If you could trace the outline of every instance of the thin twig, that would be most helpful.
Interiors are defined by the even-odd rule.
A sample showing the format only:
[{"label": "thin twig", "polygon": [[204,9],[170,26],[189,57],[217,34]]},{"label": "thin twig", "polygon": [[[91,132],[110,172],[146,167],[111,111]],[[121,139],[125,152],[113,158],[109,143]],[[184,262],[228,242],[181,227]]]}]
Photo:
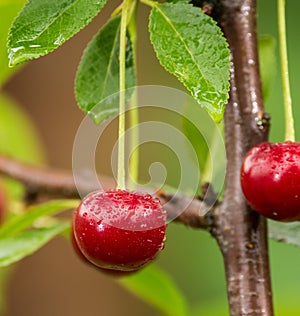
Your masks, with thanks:
[{"label": "thin twig", "polygon": [[[78,189],[82,192],[88,193],[97,189],[88,182],[83,180],[79,184],[75,185],[72,173],[67,171],[50,168],[40,167],[31,165],[0,155],[0,175],[6,176],[22,182],[29,189],[32,196],[36,198],[40,195],[45,195],[49,197],[79,198]],[[209,211],[213,208],[212,201],[215,202],[217,200],[212,195],[213,193],[207,191],[211,187],[203,186],[203,193],[208,198],[204,201],[199,198],[191,198],[186,196],[180,195],[175,196],[161,191],[156,192],[156,196],[160,199],[169,216],[177,222],[181,222],[188,226],[195,228],[209,229],[212,224],[211,217]],[[101,182],[104,188],[115,188],[116,184],[112,178],[101,176]]]},{"label": "thin twig", "polygon": [[[38,194],[42,194],[50,196],[60,196],[68,198],[78,198],[78,191],[75,185],[72,173],[67,171],[30,165],[4,156],[0,156],[0,175],[6,176],[22,182],[31,192],[35,192]],[[80,185],[81,192],[90,192],[95,189],[87,182],[83,181]],[[112,180],[108,178],[104,180],[108,186],[110,185],[115,186]]]}]

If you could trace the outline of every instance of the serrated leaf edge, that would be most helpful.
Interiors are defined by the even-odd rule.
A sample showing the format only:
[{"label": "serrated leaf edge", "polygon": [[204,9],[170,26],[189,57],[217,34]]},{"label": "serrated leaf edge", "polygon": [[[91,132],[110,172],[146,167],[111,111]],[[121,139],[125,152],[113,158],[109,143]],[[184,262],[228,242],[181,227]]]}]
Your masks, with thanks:
[{"label": "serrated leaf edge", "polygon": [[[224,114],[226,103],[224,103],[224,105],[220,111],[217,110],[209,104],[210,105],[206,106],[209,110],[209,112],[212,117],[215,121],[217,123],[219,123],[222,119]],[[150,20],[152,13],[153,15],[153,10],[156,9],[161,13],[161,15],[165,17],[166,21],[169,20],[163,13],[161,9],[159,9],[159,6],[163,5],[176,6],[190,6],[190,7],[194,6],[188,3],[165,3],[159,4],[155,2],[154,3],[151,10],[149,20]],[[182,78],[176,76],[180,82],[182,82],[187,89],[195,99],[200,106],[204,107],[197,99],[193,93],[193,91],[187,86]],[[174,74],[164,67],[160,61],[158,57],[157,53],[154,48],[154,50],[155,54],[158,60],[164,69],[173,75],[175,75]],[[211,87],[211,83],[202,75],[202,71],[201,70],[196,62],[194,63],[197,64],[197,67],[202,76],[209,85]],[[188,48],[184,41],[182,39],[182,41],[187,49],[188,52],[194,61],[193,55]],[[150,30],[150,23],[148,24],[148,28],[150,35],[150,39],[153,47],[154,47]],[[229,77],[228,80],[228,89],[226,90],[229,90],[230,86],[229,81]],[[227,91],[227,102],[229,98],[229,93]],[[176,33],[180,35],[173,26],[172,28],[176,31]],[[226,41],[227,49],[229,46],[227,42]],[[221,34],[223,34],[220,29]],[[171,22],[170,25],[172,26]]]},{"label": "serrated leaf edge", "polygon": [[[15,18],[9,31],[7,43],[7,49],[9,61],[9,67],[13,67],[23,62],[29,61],[32,60],[37,59],[50,53],[54,51],[61,46],[67,41],[70,39],[87,26],[100,12],[105,5],[107,1],[108,0],[105,0],[103,5],[98,13],[92,17],[88,19],[87,18],[87,23],[83,26],[78,28],[78,30],[72,35],[68,38],[63,40],[64,41],[59,41],[57,46],[50,49],[48,52],[44,53],[30,54],[26,54],[26,58],[22,57],[14,59],[14,62],[12,62],[13,57],[12,56],[11,51],[14,50],[10,47],[11,41],[11,34],[14,28],[15,22],[19,17],[24,9],[24,8],[28,6],[30,2],[28,0]],[[49,24],[48,24],[46,28],[35,37],[35,39],[45,32],[48,27],[56,21],[64,12],[75,4],[75,2],[69,5]],[[12,52],[13,54],[16,52]],[[19,51],[20,49],[16,50]]]},{"label": "serrated leaf edge", "polygon": [[[119,19],[121,21],[119,16],[116,17],[112,19],[111,19],[101,28],[97,34],[93,36],[93,37],[85,48],[80,60],[79,64],[77,68],[75,79],[74,89],[76,101],[82,111],[86,113],[86,112],[90,115],[93,108],[103,100],[104,89],[103,89],[100,100],[97,104],[94,104],[90,109],[90,105],[86,108],[82,106],[81,105],[78,98],[78,94],[76,86],[77,76],[78,73],[81,68],[82,62],[85,57],[86,52],[88,51],[90,46],[104,28],[108,26],[108,25],[111,21]],[[111,51],[108,67],[109,70],[111,63],[112,65],[112,58],[113,54],[115,51],[116,44],[117,44],[119,39],[117,35],[120,29],[120,22],[116,30],[116,35],[114,40],[112,52]],[[108,72],[107,71],[105,78],[105,83],[107,80],[108,76]],[[88,109],[88,111],[85,110]]]}]

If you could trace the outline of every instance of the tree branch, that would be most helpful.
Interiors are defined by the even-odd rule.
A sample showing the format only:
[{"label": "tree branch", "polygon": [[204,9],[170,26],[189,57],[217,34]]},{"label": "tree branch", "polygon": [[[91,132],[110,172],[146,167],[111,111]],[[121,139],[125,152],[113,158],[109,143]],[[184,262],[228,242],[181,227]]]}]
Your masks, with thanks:
[{"label": "tree branch", "polygon": [[[0,155],[0,175],[6,176],[22,182],[26,187],[30,194],[36,197],[40,195],[45,195],[49,197],[79,198],[78,191],[88,193],[97,189],[91,185],[88,181],[81,180],[78,189],[75,185],[72,173],[65,171],[56,169],[34,166],[6,157]],[[167,212],[169,217],[190,227],[208,229],[212,226],[211,214],[211,210],[216,199],[209,185],[205,184],[202,189],[205,200],[196,198],[192,199],[188,196],[167,194],[162,191],[157,191],[156,195],[159,199]],[[101,176],[101,182],[105,188],[114,188],[116,184],[113,178]]]},{"label": "tree branch", "polygon": [[[22,182],[30,192],[52,196],[62,196],[68,198],[77,198],[79,197],[77,189],[75,185],[72,173],[66,171],[43,167],[39,167],[24,163],[4,156],[0,156],[0,175],[6,176]],[[94,188],[87,182],[82,182],[80,189],[84,192],[91,192]],[[108,178],[104,180],[107,186],[113,186],[114,182]]]},{"label": "tree branch", "polygon": [[227,167],[225,189],[223,203],[215,210],[215,227],[213,232],[222,251],[225,265],[230,312],[231,316],[249,315],[254,316],[269,316],[273,315],[271,287],[269,268],[266,220],[248,207],[240,188],[240,170],[244,154],[253,146],[267,139],[268,131],[268,116],[264,114],[258,60],[256,26],[256,0],[223,0],[221,15],[219,21],[230,46],[232,59],[230,100],[225,113],[225,129],[227,160]]}]

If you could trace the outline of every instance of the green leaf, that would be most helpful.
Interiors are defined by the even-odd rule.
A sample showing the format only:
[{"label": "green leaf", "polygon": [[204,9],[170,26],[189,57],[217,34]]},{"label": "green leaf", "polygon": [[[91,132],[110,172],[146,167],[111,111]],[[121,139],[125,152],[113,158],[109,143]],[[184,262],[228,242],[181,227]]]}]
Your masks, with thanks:
[{"label": "green leaf", "polygon": [[[201,172],[202,173],[205,168],[210,157],[209,152],[208,144],[202,132],[203,130],[208,131],[213,137],[213,130],[211,130],[211,122],[207,120],[203,121],[200,117],[197,126],[195,123],[197,122],[192,122],[187,118],[198,118],[197,114],[198,110],[196,105],[194,104],[187,103],[184,108],[184,115],[182,116],[182,120],[183,130],[185,135],[195,151],[197,155],[199,167]],[[205,127],[202,126],[205,125]]]},{"label": "green leaf", "polygon": [[[198,168],[200,169],[201,182],[210,182],[218,193],[220,188],[220,181],[223,182],[220,178],[225,169],[226,160],[223,139],[223,123],[217,124],[207,115],[199,115],[201,110],[199,105],[191,98],[189,98],[183,108],[182,123],[183,131],[186,137],[187,147],[189,151],[193,150],[190,161]],[[195,153],[196,153],[197,159],[193,159]]]},{"label": "green leaf", "polygon": [[[75,88],[76,98],[80,108],[87,113],[98,123],[118,113],[119,105],[119,56],[120,34],[120,17],[116,17],[108,22],[93,39],[87,47],[84,53],[77,72],[75,83]],[[133,55],[131,42],[128,36],[126,52],[126,87],[129,88],[135,86],[135,73]]]},{"label": "green leaf", "polygon": [[0,25],[0,88],[16,70],[8,67],[8,56],[6,44],[10,27],[15,17],[18,13],[24,4],[26,0],[12,0],[8,1],[0,1],[0,10],[1,14]]},{"label": "green leaf", "polygon": [[32,230],[21,233],[15,236],[2,239],[0,239],[0,267],[4,267],[16,262],[33,253],[39,249],[43,246],[49,241],[56,236],[64,232],[70,228],[70,222],[66,223],[60,223],[55,225],[51,227]]},{"label": "green leaf", "polygon": [[10,66],[14,66],[19,63],[43,56],[56,49],[87,25],[98,14],[105,4],[107,0],[29,0],[15,21],[11,29],[8,42]]},{"label": "green leaf", "polygon": [[269,237],[277,241],[282,242],[296,246],[300,247],[300,223],[298,222],[293,222],[289,223],[279,222],[270,220],[268,221],[269,225]]},{"label": "green leaf", "polygon": [[33,206],[28,209],[25,214],[19,215],[14,217],[3,225],[0,230],[0,239],[12,236],[25,229],[29,227],[38,219],[42,217],[47,216],[53,215],[62,211],[75,208],[79,205],[80,201],[78,200],[55,200],[42,204]]},{"label": "green leaf", "polygon": [[187,4],[191,2],[190,0],[167,0],[167,2],[172,3],[186,3]]},{"label": "green leaf", "polygon": [[137,296],[145,301],[163,313],[163,315],[172,316],[184,316],[188,315],[187,310],[187,305],[185,299],[176,286],[171,278],[163,271],[152,265],[133,275],[120,280],[119,282],[126,288]]},{"label": "green leaf", "polygon": [[262,81],[262,86],[264,101],[266,101],[270,93],[276,74],[276,59],[275,54],[276,42],[273,37],[268,35],[264,35],[259,37],[258,41],[259,53],[259,58],[260,70]]},{"label": "green leaf", "polygon": [[224,109],[228,99],[230,67],[230,52],[225,39],[220,29],[212,18],[204,14],[202,10],[189,4],[173,3],[155,4],[153,6],[150,17],[149,29],[152,43],[158,58],[163,67],[178,78],[186,87],[201,106],[205,108],[215,121],[220,121],[224,113]]}]

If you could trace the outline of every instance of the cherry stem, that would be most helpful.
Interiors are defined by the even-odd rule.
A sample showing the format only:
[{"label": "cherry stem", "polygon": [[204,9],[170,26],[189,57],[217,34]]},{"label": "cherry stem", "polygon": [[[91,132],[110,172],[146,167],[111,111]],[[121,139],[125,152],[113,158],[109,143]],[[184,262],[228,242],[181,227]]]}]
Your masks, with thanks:
[{"label": "cherry stem", "polygon": [[121,17],[120,38],[119,64],[120,71],[119,78],[120,83],[119,84],[120,95],[119,106],[119,130],[118,137],[119,141],[118,146],[118,163],[117,184],[117,188],[121,189],[125,189],[125,104],[125,100],[126,78],[125,74],[126,66],[126,34],[129,10],[132,0],[124,0]]},{"label": "cherry stem", "polygon": [[[137,105],[138,100],[137,99],[137,92],[138,91],[134,90],[131,98],[129,115],[130,117],[130,126],[132,130],[130,134],[130,146],[132,153],[129,162],[129,172],[131,181],[129,181],[128,185],[131,190],[135,189],[138,182],[139,154],[138,146],[139,138],[138,124],[139,122],[139,115]],[[136,40],[137,36],[136,25],[136,14],[138,1],[134,0],[131,7],[131,14],[128,26],[128,28],[133,49],[133,53],[134,65],[137,65],[136,58]],[[136,72],[135,75],[136,78]]]},{"label": "cherry stem", "polygon": [[141,2],[151,7],[152,7],[156,6],[156,2],[151,0],[141,0]]},{"label": "cherry stem", "polygon": [[288,66],[287,46],[286,33],[285,8],[285,0],[278,0],[278,26],[279,36],[280,56],[281,68],[282,80],[283,96],[284,100],[285,120],[285,141],[295,141],[295,134],[293,114],[292,107],[292,102],[290,88]]}]

